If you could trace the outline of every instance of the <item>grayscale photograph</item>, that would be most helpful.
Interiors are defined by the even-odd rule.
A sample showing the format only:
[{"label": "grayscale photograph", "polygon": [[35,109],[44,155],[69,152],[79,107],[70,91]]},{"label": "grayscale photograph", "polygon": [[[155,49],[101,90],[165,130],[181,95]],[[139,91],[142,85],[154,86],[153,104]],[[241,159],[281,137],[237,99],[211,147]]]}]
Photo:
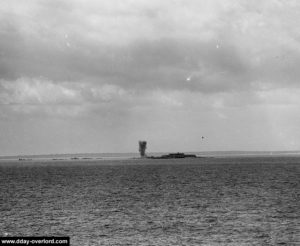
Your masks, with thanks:
[{"label": "grayscale photograph", "polygon": [[0,0],[0,245],[71,246],[269,246],[300,246],[300,1],[296,0],[25,0]]}]

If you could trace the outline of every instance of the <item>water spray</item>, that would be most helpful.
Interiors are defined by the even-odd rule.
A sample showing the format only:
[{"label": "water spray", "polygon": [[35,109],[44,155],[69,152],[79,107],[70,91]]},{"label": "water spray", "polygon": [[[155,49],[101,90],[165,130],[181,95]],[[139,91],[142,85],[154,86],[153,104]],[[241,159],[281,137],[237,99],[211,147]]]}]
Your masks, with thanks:
[{"label": "water spray", "polygon": [[139,141],[139,149],[140,155],[142,158],[146,157],[146,150],[147,142],[145,141]]}]

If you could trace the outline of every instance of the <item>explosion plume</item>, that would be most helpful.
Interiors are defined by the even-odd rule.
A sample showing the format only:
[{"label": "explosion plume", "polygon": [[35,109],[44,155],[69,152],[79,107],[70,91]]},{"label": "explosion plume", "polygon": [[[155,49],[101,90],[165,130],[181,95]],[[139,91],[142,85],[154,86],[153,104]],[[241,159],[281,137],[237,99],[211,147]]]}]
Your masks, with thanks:
[{"label": "explosion plume", "polygon": [[140,155],[141,157],[145,157],[146,155],[145,151],[146,153],[146,150],[147,142],[145,141],[139,141],[139,149]]}]

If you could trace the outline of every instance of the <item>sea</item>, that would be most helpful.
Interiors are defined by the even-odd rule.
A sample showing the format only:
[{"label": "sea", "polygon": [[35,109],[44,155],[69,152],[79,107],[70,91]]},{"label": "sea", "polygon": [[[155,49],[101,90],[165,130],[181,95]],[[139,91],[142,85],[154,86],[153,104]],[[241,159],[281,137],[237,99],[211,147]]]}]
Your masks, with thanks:
[{"label": "sea", "polygon": [[142,245],[258,245],[300,245],[300,156],[286,155],[241,155],[226,155],[207,156],[202,158],[168,159],[143,159],[132,157],[108,156],[104,157],[88,156],[65,158],[5,158],[0,160],[0,236],[70,236],[71,245]]}]

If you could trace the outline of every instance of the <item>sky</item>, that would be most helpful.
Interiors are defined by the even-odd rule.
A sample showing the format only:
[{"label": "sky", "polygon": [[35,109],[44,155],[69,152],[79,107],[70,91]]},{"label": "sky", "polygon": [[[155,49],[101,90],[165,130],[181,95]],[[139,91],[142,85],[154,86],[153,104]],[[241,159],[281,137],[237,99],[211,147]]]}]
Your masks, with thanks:
[{"label": "sky", "polygon": [[296,0],[140,0],[43,0],[11,1],[0,0],[0,155],[73,153],[138,152],[138,140],[148,141],[147,152],[194,151],[225,151],[234,150],[255,151],[300,150],[300,2]]}]

